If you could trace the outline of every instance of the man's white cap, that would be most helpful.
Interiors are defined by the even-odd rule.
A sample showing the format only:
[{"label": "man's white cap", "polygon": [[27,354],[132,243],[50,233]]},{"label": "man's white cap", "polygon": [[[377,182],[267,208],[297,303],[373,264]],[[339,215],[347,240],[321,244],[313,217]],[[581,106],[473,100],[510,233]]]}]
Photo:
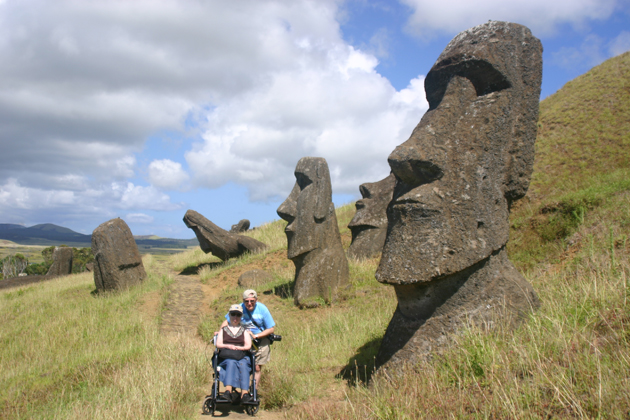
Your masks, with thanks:
[{"label": "man's white cap", "polygon": [[257,294],[255,290],[250,289],[243,291],[243,299],[251,298],[252,297],[256,299],[257,299]]}]

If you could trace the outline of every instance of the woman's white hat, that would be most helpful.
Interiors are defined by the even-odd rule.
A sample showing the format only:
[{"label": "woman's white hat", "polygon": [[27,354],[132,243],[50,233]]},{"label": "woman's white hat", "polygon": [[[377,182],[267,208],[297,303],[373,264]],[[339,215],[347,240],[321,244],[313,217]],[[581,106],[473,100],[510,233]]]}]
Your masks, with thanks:
[{"label": "woman's white hat", "polygon": [[233,304],[232,306],[231,304],[229,311],[227,312],[238,312],[242,314],[243,312],[242,308],[240,304]]}]

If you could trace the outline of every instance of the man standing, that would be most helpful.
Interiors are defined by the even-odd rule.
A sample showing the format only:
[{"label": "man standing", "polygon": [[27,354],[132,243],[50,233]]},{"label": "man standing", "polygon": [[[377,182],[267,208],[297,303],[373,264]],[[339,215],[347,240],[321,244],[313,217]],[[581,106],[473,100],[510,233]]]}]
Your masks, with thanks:
[{"label": "man standing", "polygon": [[[257,294],[255,290],[249,289],[243,293],[243,302],[241,305],[243,309],[243,314],[241,322],[243,326],[249,330],[254,340],[259,340],[255,344],[258,348],[255,354],[255,379],[257,384],[259,384],[262,366],[269,362],[270,358],[270,341],[268,336],[274,333],[275,323],[268,309],[264,304],[257,302]],[[221,326],[221,329],[228,324],[230,314],[226,314],[226,319]]]}]

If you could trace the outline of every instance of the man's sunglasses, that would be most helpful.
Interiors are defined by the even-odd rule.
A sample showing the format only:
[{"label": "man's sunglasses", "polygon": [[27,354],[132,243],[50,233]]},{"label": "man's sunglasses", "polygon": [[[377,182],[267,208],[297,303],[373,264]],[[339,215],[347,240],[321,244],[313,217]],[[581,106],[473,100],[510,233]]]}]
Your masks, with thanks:
[{"label": "man's sunglasses", "polygon": [[239,312],[230,312],[230,316],[238,317],[242,317],[242,314]]},{"label": "man's sunglasses", "polygon": [[244,302],[247,303],[255,303],[256,301],[256,299],[244,299]]}]

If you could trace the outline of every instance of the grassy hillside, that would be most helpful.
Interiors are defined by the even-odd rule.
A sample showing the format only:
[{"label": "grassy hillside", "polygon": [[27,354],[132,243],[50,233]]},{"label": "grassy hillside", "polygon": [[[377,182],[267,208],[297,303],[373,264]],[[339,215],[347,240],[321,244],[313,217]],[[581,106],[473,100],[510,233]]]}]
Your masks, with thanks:
[{"label": "grassy hillside", "polygon": [[[624,240],[630,220],[627,198],[630,182],[630,52],[607,61],[568,83],[556,93],[541,102],[536,147],[536,157],[531,185],[527,196],[516,205],[511,214],[512,232],[509,247],[512,260],[522,269],[528,269],[542,262],[555,262],[569,247],[581,244],[597,229],[612,229],[613,241]],[[615,224],[606,227],[603,218]]]},{"label": "grassy hillside", "polygon": [[[283,341],[276,344],[260,385],[265,410],[278,410],[291,419],[546,418],[628,418],[630,414],[630,180],[629,159],[630,53],[603,63],[542,102],[534,177],[528,195],[512,210],[510,256],[538,292],[543,306],[514,331],[496,320],[496,328],[488,333],[473,329],[461,333],[454,346],[432,360],[408,367],[399,377],[372,375],[374,357],[397,301],[392,289],[373,280],[378,259],[350,262],[352,288],[331,305],[309,310],[295,309],[289,292],[294,266],[287,258],[283,221],[272,222],[248,234],[270,245],[268,252],[223,262],[196,249],[168,257],[145,256],[149,279],[128,293],[99,296],[90,294],[94,287],[90,275],[76,275],[0,294],[0,418],[98,419],[103,418],[197,418],[209,378],[207,347],[185,339],[170,341],[158,335],[160,312],[172,279],[167,270],[197,275],[216,295],[197,330],[207,342],[229,304],[240,300],[237,278],[245,269],[262,268],[272,274],[273,280],[257,289],[275,317]],[[355,211],[352,204],[336,209],[345,248],[351,243],[347,224]]]}]

